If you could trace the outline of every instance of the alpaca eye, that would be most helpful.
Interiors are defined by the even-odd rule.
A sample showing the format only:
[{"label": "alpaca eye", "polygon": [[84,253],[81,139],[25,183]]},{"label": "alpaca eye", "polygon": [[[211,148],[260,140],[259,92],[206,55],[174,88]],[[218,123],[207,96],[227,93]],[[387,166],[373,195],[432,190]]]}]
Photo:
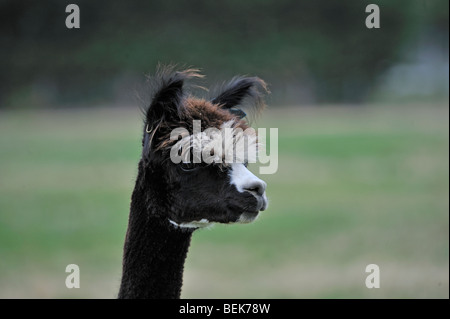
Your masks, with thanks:
[{"label": "alpaca eye", "polygon": [[180,168],[184,171],[192,171],[199,167],[193,163],[187,163],[181,162],[180,164]]}]

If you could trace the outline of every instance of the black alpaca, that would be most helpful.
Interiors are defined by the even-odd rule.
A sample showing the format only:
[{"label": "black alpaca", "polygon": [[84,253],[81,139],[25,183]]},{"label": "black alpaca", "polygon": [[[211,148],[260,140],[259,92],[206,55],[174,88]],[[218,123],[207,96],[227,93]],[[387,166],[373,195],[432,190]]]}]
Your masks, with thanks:
[{"label": "black alpaca", "polygon": [[193,120],[200,120],[202,131],[210,127],[221,129],[225,126],[246,130],[248,123],[241,118],[245,113],[239,109],[248,106],[257,111],[263,108],[262,94],[266,91],[265,83],[258,78],[236,77],[213,98],[209,100],[194,98],[185,92],[184,83],[188,78],[201,77],[195,69],[176,72],[169,68],[159,70],[155,78],[156,82],[155,93],[145,115],[142,157],[138,165],[138,174],[131,201],[129,221],[124,247],[123,270],[119,298],[180,298],[184,264],[193,232],[197,229],[216,222],[223,223],[245,223],[253,221],[261,211],[267,208],[267,200],[265,193],[266,184],[247,170],[245,163],[227,163],[223,164],[189,163],[185,160],[177,164],[171,161],[170,150],[177,141],[169,138],[173,129],[180,127],[193,133]]}]

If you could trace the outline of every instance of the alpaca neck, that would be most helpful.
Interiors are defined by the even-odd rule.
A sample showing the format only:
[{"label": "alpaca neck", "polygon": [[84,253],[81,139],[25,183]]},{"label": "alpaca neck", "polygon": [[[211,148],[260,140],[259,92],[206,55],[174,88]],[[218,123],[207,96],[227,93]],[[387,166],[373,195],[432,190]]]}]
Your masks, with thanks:
[{"label": "alpaca neck", "polygon": [[167,299],[180,298],[184,264],[191,238],[192,232],[177,228],[170,224],[168,220],[154,215],[144,209],[136,210],[132,202],[128,229],[124,248],[123,275],[118,298],[146,298]]}]

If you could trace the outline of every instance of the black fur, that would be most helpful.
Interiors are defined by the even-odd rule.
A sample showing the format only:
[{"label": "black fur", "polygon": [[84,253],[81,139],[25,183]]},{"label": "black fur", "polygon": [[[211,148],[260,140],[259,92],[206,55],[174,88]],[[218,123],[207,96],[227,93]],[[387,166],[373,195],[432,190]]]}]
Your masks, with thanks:
[{"label": "black fur", "polygon": [[118,298],[123,299],[172,299],[179,298],[181,292],[183,268],[191,237],[192,231],[177,229],[170,224],[167,218],[161,216],[161,202],[154,192],[157,180],[142,180],[142,162],[139,166],[138,183],[132,195],[128,229],[124,248],[122,280]]}]

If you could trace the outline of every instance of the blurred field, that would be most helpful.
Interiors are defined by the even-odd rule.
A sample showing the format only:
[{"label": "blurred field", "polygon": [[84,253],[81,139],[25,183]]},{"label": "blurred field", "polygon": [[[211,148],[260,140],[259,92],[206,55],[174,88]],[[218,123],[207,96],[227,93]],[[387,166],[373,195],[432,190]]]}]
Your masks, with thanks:
[{"label": "blurred field", "polygon": [[[269,208],[253,225],[219,226],[195,233],[186,265],[183,298],[449,298],[449,175],[448,101],[438,105],[290,108],[268,110],[257,127],[279,127],[279,169],[277,174],[260,176],[268,182]],[[122,246],[127,224],[128,210],[140,149],[141,116],[137,108],[119,109],[98,108],[81,110],[0,112],[0,298],[115,298],[120,280]],[[65,288],[65,266],[72,263],[79,264],[81,271],[81,289]],[[365,266],[372,263],[379,265],[381,273],[381,289],[365,288]]]}]

